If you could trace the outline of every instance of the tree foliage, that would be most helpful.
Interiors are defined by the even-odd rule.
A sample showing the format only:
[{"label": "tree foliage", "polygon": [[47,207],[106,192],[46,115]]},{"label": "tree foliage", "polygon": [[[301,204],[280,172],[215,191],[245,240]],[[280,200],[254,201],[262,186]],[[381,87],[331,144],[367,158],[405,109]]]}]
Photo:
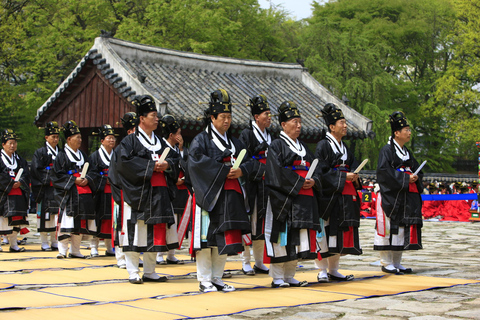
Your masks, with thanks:
[{"label": "tree foliage", "polygon": [[314,77],[339,97],[348,96],[350,106],[374,121],[375,138],[356,143],[355,151],[358,158],[370,157],[370,169],[375,168],[378,151],[391,133],[386,120],[391,111],[404,110],[415,132],[410,146],[420,160],[427,159],[431,171],[450,171],[454,158],[476,158],[474,143],[478,139],[480,58],[479,39],[480,5],[474,0],[340,0],[323,3],[314,1],[312,18],[297,22],[280,6],[262,9],[255,0],[3,0],[0,4],[0,129],[13,128],[20,135],[19,152],[29,158],[42,140],[42,132],[32,125],[37,108],[41,106],[91,47],[102,29],[121,39],[179,50],[213,55],[281,62],[293,62],[303,60]]},{"label": "tree foliage", "polygon": [[362,144],[357,150],[357,155],[361,157],[368,154],[371,158],[370,167],[375,168],[378,151],[391,133],[387,124],[388,114],[396,110],[404,111],[412,124],[415,134],[412,144],[413,149],[424,158],[428,158],[430,168],[437,171],[449,170],[453,153],[447,142],[449,138],[443,111],[445,106],[440,104],[433,98],[436,87],[436,82],[446,71],[451,55],[452,46],[448,39],[451,31],[451,22],[455,17],[451,6],[448,0],[413,1],[409,0],[342,0],[321,5],[315,2],[313,15],[304,33],[303,50],[307,56],[306,65],[316,78],[339,96],[346,95],[350,101],[350,106],[366,116],[374,120],[374,130],[377,135],[375,139]]}]

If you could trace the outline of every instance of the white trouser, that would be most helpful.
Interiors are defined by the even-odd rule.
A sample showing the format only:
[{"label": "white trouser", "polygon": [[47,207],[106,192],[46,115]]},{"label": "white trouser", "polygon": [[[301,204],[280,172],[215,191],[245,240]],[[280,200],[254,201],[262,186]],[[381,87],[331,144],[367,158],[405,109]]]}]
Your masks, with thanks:
[{"label": "white trouser", "polygon": [[115,249],[115,256],[117,261],[117,265],[126,265],[125,253],[123,251],[122,247],[116,246]]},{"label": "white trouser", "polygon": [[17,236],[18,232],[16,231],[12,231],[12,233],[7,235],[7,238],[10,245],[10,248],[14,249],[18,249],[19,247],[18,248]]},{"label": "white trouser", "polygon": [[218,279],[221,280],[224,271],[227,255],[219,255],[217,246],[211,248],[207,248],[197,251],[196,252],[197,279],[200,282],[210,282],[214,279]]},{"label": "white trouser", "polygon": [[[126,268],[129,275],[129,279],[134,279],[140,277],[139,274],[140,273],[139,266],[140,252],[127,251],[125,252]],[[156,260],[156,252],[143,252],[143,273],[147,276],[155,274]]]},{"label": "white trouser", "polygon": [[330,273],[337,271],[338,271],[339,267],[340,258],[340,254],[336,254],[327,258],[322,258],[324,259],[320,260],[315,259],[315,263],[316,267],[320,269],[322,271],[327,271],[327,267]]},{"label": "white trouser", "polygon": [[380,251],[380,261],[382,265],[386,267],[387,266],[392,265],[396,268],[400,267],[402,258],[403,251]]},{"label": "white trouser", "polygon": [[[253,240],[252,243],[252,249],[256,267],[257,266],[263,266],[264,246],[264,240]],[[250,264],[251,260],[250,246],[245,246],[244,245],[245,249],[242,256],[243,264]]]},{"label": "white trouser", "polygon": [[283,280],[290,279],[294,278],[296,272],[296,268],[298,260],[292,260],[294,261],[290,261],[282,263],[271,263],[270,265],[269,274],[273,279],[274,280]]}]

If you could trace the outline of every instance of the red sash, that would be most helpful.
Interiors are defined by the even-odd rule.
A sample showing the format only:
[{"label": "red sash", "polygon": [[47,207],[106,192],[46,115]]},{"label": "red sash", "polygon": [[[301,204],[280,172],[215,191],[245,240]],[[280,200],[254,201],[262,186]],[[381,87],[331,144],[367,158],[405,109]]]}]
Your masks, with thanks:
[{"label": "red sash", "polygon": [[[299,191],[298,195],[301,195],[314,196],[312,188],[308,189],[303,189],[303,188]],[[297,169],[293,171],[296,172],[296,173],[304,178],[305,178],[308,172],[308,170],[302,169]],[[293,164],[294,166],[298,166],[302,165],[300,160],[296,160]],[[308,167],[310,167],[310,163],[308,162],[306,162],[305,166]]]},{"label": "red sash", "polygon": [[239,179],[229,179],[227,178],[224,185],[224,190],[233,190],[241,194],[242,194],[241,188],[239,183],[238,180]]},{"label": "red sash", "polygon": [[[78,194],[90,194],[92,193],[90,187],[87,185],[83,187],[78,185],[76,185]],[[79,177],[82,175],[79,173],[74,173],[73,176],[75,177]]]},{"label": "red sash", "polygon": [[[185,186],[185,182],[184,184],[178,185],[177,184],[177,189],[180,190],[184,190],[188,188]],[[180,179],[184,177],[185,176],[183,170],[180,170],[179,176],[178,178]]]},{"label": "red sash", "polygon": [[344,187],[343,192],[342,190],[342,195],[346,195],[357,196],[357,193],[352,181],[346,181]]},{"label": "red sash", "polygon": [[267,158],[265,156],[265,151],[261,151],[260,153],[259,151],[259,155],[263,157],[260,159],[259,158],[259,162],[264,163],[262,164],[266,164]]},{"label": "red sash", "polygon": [[[415,193],[419,193],[418,190],[416,183],[409,183],[409,192]],[[409,175],[413,174],[410,172],[409,172],[405,172]]]},{"label": "red sash", "polygon": [[162,172],[153,172],[153,174],[151,180],[151,184],[153,187],[162,186],[166,187],[167,185],[164,173]]},{"label": "red sash", "polygon": [[[20,187],[18,188],[12,188],[8,195],[10,196],[15,195],[22,195],[22,192]],[[12,177],[12,179],[15,179],[15,177]]]},{"label": "red sash", "polygon": [[105,184],[104,193],[109,194],[111,194],[111,188],[110,184],[106,183],[108,184]]}]

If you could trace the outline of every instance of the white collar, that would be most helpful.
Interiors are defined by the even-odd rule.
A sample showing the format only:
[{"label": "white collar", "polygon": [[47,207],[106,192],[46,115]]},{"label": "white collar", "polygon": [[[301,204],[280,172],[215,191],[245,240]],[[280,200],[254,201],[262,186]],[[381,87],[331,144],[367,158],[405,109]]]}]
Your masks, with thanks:
[{"label": "white collar", "polygon": [[55,147],[55,149],[47,142],[49,141],[46,141],[47,153],[48,154],[52,156],[52,160],[56,160],[55,159],[58,153],[58,146]]},{"label": "white collar", "polygon": [[162,138],[163,140],[167,145],[169,147],[176,152],[180,154],[180,150],[179,149],[176,145],[172,146],[168,141],[167,139],[163,138]]},{"label": "white collar", "polygon": [[136,135],[136,136],[143,146],[150,151],[155,152],[159,151],[162,147],[160,141],[156,136],[152,130],[152,134],[149,138],[148,136],[142,128],[138,127],[138,135]]},{"label": "white collar", "polygon": [[339,154],[338,153],[342,154],[341,160],[344,161],[348,160],[347,159],[347,151],[345,146],[341,140],[339,144],[337,140],[329,131],[326,135],[327,139],[329,142],[332,149],[335,154]]},{"label": "white collar", "polygon": [[17,167],[17,163],[15,155],[15,153],[13,153],[11,157],[7,155],[5,151],[2,148],[1,152],[2,158],[3,163],[4,161],[5,166],[11,170],[15,170]]},{"label": "white collar", "polygon": [[252,121],[252,125],[254,134],[257,139],[260,143],[265,142],[269,145],[271,144],[271,137],[267,130],[265,129],[263,133],[260,128],[258,126],[255,121]]},{"label": "white collar", "polygon": [[67,145],[69,144],[66,144],[65,147],[66,154],[70,161],[74,163],[79,167],[82,167],[85,161],[84,160],[83,155],[80,151],[79,148],[76,152]]},{"label": "white collar", "polygon": [[406,161],[410,159],[410,155],[408,151],[405,147],[405,145],[403,148],[396,142],[394,138],[390,137],[388,143],[389,144],[391,144],[392,139],[393,140],[396,154],[402,161]]},{"label": "white collar", "polygon": [[101,160],[103,161],[105,165],[110,166],[110,163],[113,152],[113,149],[109,154],[107,151],[102,144],[98,150]]},{"label": "white collar", "polygon": [[303,158],[306,154],[306,150],[301,143],[300,144],[297,138],[296,141],[294,141],[282,130],[280,133],[280,138],[282,138],[287,144],[292,151],[297,154],[301,157]]},{"label": "white collar", "polygon": [[[213,125],[214,124],[211,124],[211,128],[215,131],[214,132],[211,136],[212,136],[212,140],[219,150],[220,149],[222,152],[227,149],[231,151],[231,156],[233,157],[235,154],[236,150],[235,146],[232,141],[230,141],[226,135],[226,133],[224,138],[218,131],[217,131]],[[229,148],[222,143],[219,139],[218,137],[225,139],[226,144],[232,146]]]},{"label": "white collar", "polygon": [[213,129],[216,134],[222,138],[223,138],[224,141],[228,143],[229,142],[228,139],[226,132],[223,135],[219,133],[219,132],[212,123],[211,125],[212,130]]}]

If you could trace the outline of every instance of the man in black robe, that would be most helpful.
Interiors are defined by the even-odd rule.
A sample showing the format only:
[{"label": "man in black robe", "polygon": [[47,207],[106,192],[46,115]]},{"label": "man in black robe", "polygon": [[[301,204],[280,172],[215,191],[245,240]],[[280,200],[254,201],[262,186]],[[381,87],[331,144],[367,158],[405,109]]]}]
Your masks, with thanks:
[{"label": "man in black robe", "polygon": [[282,127],[279,138],[273,141],[268,150],[268,156],[266,164],[265,183],[269,189],[269,198],[266,211],[265,226],[265,241],[267,253],[271,260],[269,275],[273,278],[271,286],[275,288],[280,287],[295,287],[306,286],[308,282],[295,280],[296,267],[299,259],[315,259],[317,255],[317,248],[316,233],[321,231],[318,202],[321,188],[321,184],[316,172],[307,180],[307,175],[314,158],[312,152],[298,138],[301,133],[302,123],[300,113],[294,102],[290,101],[284,101],[279,108],[279,122]]},{"label": "man in black robe", "polygon": [[[7,235],[8,241],[10,245],[9,252],[21,252],[26,251],[24,247],[19,248],[17,240],[17,234],[21,231],[22,227],[29,224],[27,220],[30,195],[30,176],[27,162],[16,153],[17,147],[17,137],[14,131],[10,129],[5,129],[1,134],[2,147],[0,165],[0,234]],[[23,171],[21,177],[18,175],[21,170]],[[17,175],[19,180],[15,181],[17,177]]]},{"label": "man in black robe", "polygon": [[343,275],[338,272],[340,255],[349,254],[361,255],[362,251],[360,247],[358,230],[360,222],[360,198],[356,190],[362,187],[358,179],[358,175],[352,172],[359,166],[354,156],[342,141],[347,133],[347,123],[341,110],[333,104],[327,103],[322,110],[322,114],[328,129],[326,138],[317,143],[315,156],[319,161],[318,165],[320,170],[323,195],[320,207],[321,214],[324,218],[325,232],[318,237],[322,248],[321,261],[316,260],[316,264],[320,271],[317,277],[318,282],[327,282],[331,280],[346,281],[353,280],[353,275]]},{"label": "man in black robe", "polygon": [[99,256],[98,248],[100,239],[103,239],[106,247],[106,256],[115,256],[112,243],[112,195],[111,186],[108,180],[109,168],[114,147],[116,143],[116,135],[112,127],[108,124],[101,127],[97,133],[99,135],[101,144],[100,148],[91,154],[88,161],[96,167],[98,174],[96,184],[97,188],[93,192],[93,198],[95,206],[95,213],[97,229],[97,234],[92,236],[91,243],[91,257]]},{"label": "man in black robe", "polygon": [[[144,282],[163,282],[168,279],[155,273],[156,259],[157,252],[165,252],[179,246],[173,209],[171,201],[174,197],[174,189],[178,176],[178,155],[171,151],[165,160],[159,161],[164,150],[169,147],[153,133],[158,125],[158,119],[156,106],[152,96],[137,96],[132,102],[137,108],[136,113],[139,119],[139,124],[134,133],[126,136],[115,151],[111,164],[113,177],[112,182],[122,190],[124,202],[123,213],[122,232],[125,236],[121,236],[120,243],[126,257],[126,267],[129,274],[129,281],[134,284],[140,284]],[[139,260],[140,252],[143,252],[143,277],[139,276]]]},{"label": "man in black robe", "polygon": [[[45,127],[45,138],[46,142],[44,146],[36,150],[33,156],[31,164],[31,182],[33,197],[37,205],[37,215],[38,227],[37,231],[40,233],[41,247],[43,251],[54,251],[58,250],[58,244],[55,235],[58,217],[59,205],[54,196],[54,188],[51,179],[53,172],[53,163],[59,151],[58,144],[60,131],[57,122],[52,121],[47,123]],[[48,241],[48,234],[50,232],[51,244]]]},{"label": "man in black robe", "polygon": [[211,93],[209,107],[205,113],[206,129],[194,138],[189,149],[188,172],[195,195],[196,206],[193,218],[191,251],[196,253],[197,271],[197,278],[200,283],[200,292],[207,292],[220,290],[225,292],[236,290],[233,286],[223,283],[222,278],[227,255],[234,255],[243,251],[242,236],[251,232],[250,226],[247,214],[247,204],[245,191],[241,184],[240,178],[247,180],[259,170],[258,166],[246,156],[239,168],[233,169],[233,165],[244,145],[229,134],[232,114],[232,106],[228,93],[222,88]]},{"label": "man in black robe", "polygon": [[90,258],[80,253],[80,247],[83,234],[91,234],[96,232],[95,218],[92,191],[95,187],[95,182],[97,173],[93,164],[88,166],[85,177],[80,176],[85,168],[87,156],[79,149],[82,141],[80,130],[76,123],[71,120],[63,124],[63,130],[66,141],[64,149],[59,151],[53,163],[54,174],[52,176],[52,182],[55,189],[55,197],[60,206],[59,219],[60,228],[58,234],[58,245],[59,251],[57,258],[61,259],[66,257],[70,240],[71,242],[69,258]]},{"label": "man in black robe", "polygon": [[[117,262],[117,266],[122,269],[126,269],[126,262],[125,255],[120,244],[120,238],[126,235],[122,235],[123,212],[124,202],[123,197],[123,193],[119,184],[118,179],[115,179],[116,168],[115,164],[117,159],[116,156],[115,149],[110,162],[108,181],[109,180],[114,201],[112,208],[113,234],[112,235],[115,248],[115,254]],[[126,135],[129,135],[135,132],[135,128],[138,124],[138,118],[135,112],[128,112],[120,119]],[[140,262],[141,265],[144,262]]]},{"label": "man in black robe", "polygon": [[[187,157],[187,150],[183,148],[183,138],[181,132],[180,124],[176,120],[174,116],[167,114],[160,119],[163,138],[163,140],[171,150],[171,152],[175,152],[179,157],[178,165],[179,175],[176,183],[175,198],[172,202],[174,210],[177,226],[184,212],[189,196],[189,192],[185,184],[185,172]],[[184,260],[180,260],[175,257],[175,249],[168,250],[168,253],[165,261],[163,257],[163,253],[159,252],[157,255],[157,264],[184,264]]]},{"label": "man in black robe", "polygon": [[243,142],[254,161],[258,162],[260,169],[257,176],[253,177],[248,186],[248,197],[251,214],[250,218],[252,229],[251,239],[253,255],[255,260],[253,270],[250,264],[251,257],[249,245],[247,244],[243,253],[242,270],[246,275],[254,275],[258,273],[268,274],[269,269],[264,265],[264,248],[265,244],[264,229],[264,223],[267,201],[268,191],[266,187],[264,177],[266,160],[267,160],[268,147],[271,143],[272,139],[268,129],[271,124],[271,114],[269,105],[265,95],[255,95],[250,101],[251,114],[254,118],[249,127],[243,130],[238,139]]},{"label": "man in black robe", "polygon": [[380,204],[381,210],[377,210],[377,216],[376,231],[374,241],[374,250],[379,250],[382,267],[382,271],[389,273],[411,273],[412,269],[401,266],[402,254],[404,250],[417,250],[422,249],[421,236],[421,229],[423,224],[422,215],[422,204],[421,195],[423,174],[421,170],[417,175],[413,175],[420,166],[413,156],[413,154],[404,146],[411,138],[411,130],[406,118],[402,112],[397,111],[389,116],[392,134],[387,145],[380,150],[377,171],[377,179],[381,189],[376,202]]}]

